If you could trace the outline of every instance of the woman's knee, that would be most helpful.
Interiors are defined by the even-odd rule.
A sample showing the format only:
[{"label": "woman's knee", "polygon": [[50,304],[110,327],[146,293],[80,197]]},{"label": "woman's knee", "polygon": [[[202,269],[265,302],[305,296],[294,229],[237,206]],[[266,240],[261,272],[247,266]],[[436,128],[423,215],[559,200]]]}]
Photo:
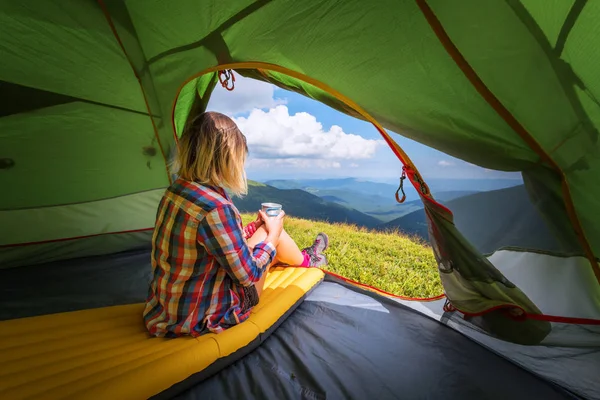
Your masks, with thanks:
[{"label": "woman's knee", "polygon": [[259,243],[265,240],[267,236],[267,233],[263,226],[262,226],[258,228],[248,240],[248,244],[251,248],[255,246]]}]

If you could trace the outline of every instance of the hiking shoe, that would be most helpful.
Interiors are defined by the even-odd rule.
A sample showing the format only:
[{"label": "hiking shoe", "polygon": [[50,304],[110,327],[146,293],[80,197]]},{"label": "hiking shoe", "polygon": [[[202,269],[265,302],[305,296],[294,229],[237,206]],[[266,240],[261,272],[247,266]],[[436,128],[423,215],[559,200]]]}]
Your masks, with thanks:
[{"label": "hiking shoe", "polygon": [[301,253],[308,255],[310,260],[310,266],[320,266],[327,265],[327,260],[326,256],[322,253],[328,248],[329,240],[326,234],[321,232],[317,236],[315,240],[311,246],[303,249]]},{"label": "hiking shoe", "polygon": [[313,248],[315,253],[320,255],[321,254],[328,248],[329,243],[329,239],[326,233],[320,232],[321,233],[317,234],[316,238],[311,247]]}]

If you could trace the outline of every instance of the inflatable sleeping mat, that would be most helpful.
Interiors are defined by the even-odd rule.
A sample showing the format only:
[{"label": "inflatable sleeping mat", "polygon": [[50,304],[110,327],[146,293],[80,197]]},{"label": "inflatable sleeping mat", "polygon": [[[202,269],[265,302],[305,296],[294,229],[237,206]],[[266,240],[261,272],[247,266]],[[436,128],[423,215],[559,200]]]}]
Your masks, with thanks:
[{"label": "inflatable sleeping mat", "polygon": [[151,337],[146,331],[142,318],[143,304],[116,306],[38,316],[0,322],[0,400],[35,398],[128,399],[169,398],[207,378],[252,351],[296,308],[311,289],[323,279],[324,274],[318,268],[274,268],[267,278],[263,295],[248,320],[219,334],[209,334],[196,338],[188,337],[169,339]]}]

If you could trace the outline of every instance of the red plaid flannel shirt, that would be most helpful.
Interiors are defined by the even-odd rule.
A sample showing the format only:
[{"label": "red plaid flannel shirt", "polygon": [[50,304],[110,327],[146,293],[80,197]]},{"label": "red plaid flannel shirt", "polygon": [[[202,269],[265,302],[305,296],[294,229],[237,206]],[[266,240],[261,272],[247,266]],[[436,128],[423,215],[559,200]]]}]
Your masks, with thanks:
[{"label": "red plaid flannel shirt", "polygon": [[251,286],[261,278],[266,268],[274,259],[276,251],[271,243],[261,242],[252,249],[247,246],[246,237],[253,233],[255,226],[249,226],[244,231],[239,213],[226,193],[221,189],[179,179],[168,188],[159,205],[153,239],[152,264],[152,277],[145,309],[143,314],[147,328],[152,335],[172,337],[187,334],[198,336],[207,332],[220,332],[247,319],[250,310],[242,310],[243,286]]}]

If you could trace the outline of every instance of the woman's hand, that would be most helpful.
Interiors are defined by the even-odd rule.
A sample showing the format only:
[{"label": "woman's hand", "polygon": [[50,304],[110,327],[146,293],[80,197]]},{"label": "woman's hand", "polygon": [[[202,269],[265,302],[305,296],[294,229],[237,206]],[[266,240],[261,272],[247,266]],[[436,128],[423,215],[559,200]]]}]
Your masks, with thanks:
[{"label": "woman's hand", "polygon": [[285,214],[286,213],[282,210],[277,217],[270,217],[264,212],[260,209],[259,214],[264,224],[264,227],[267,233],[266,241],[271,243],[276,246],[277,246],[280,236],[283,230],[283,222]]}]

